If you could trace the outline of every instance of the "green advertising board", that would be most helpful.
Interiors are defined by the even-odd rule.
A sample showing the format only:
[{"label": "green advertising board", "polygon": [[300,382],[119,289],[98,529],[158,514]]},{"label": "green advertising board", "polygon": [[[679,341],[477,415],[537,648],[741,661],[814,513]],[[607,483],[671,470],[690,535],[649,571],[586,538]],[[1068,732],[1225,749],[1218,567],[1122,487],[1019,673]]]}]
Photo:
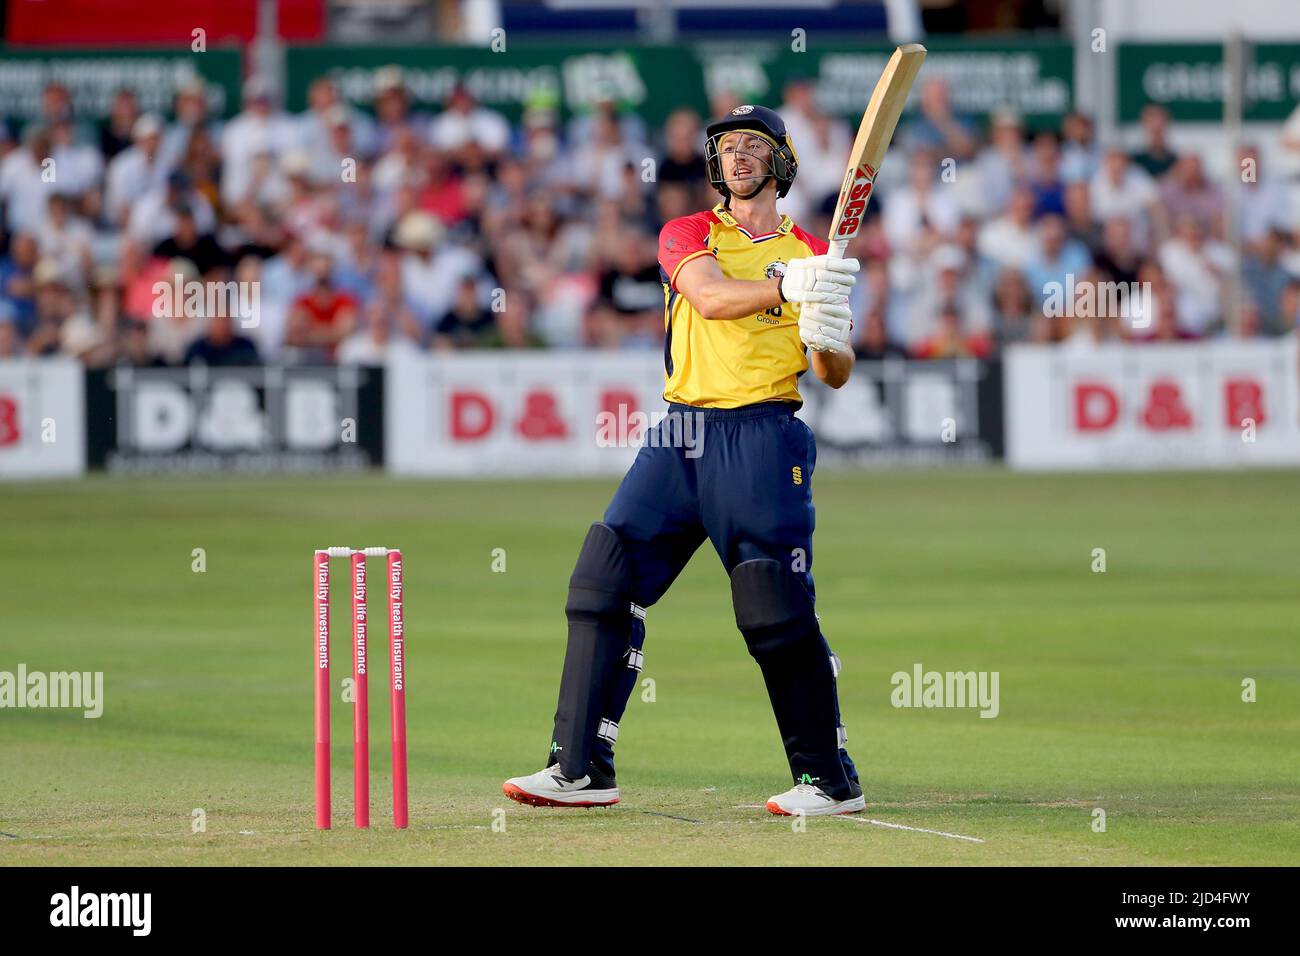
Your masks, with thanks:
[{"label": "green advertising board", "polygon": [[[809,52],[798,52],[786,44],[747,43],[633,47],[625,50],[570,46],[511,46],[504,52],[462,47],[360,47],[342,46],[290,47],[287,52],[287,107],[294,111],[305,109],[309,84],[320,75],[332,76],[346,99],[364,108],[372,104],[376,71],[390,64],[401,67],[415,103],[422,109],[438,108],[455,82],[465,82],[480,101],[517,120],[527,102],[538,100],[555,104],[565,116],[584,111],[601,98],[611,97],[655,126],[681,105],[707,114],[710,95],[728,89],[744,98],[779,106],[784,84],[795,76],[813,79],[822,108],[857,123],[893,47],[889,45],[810,44]],[[932,47],[921,77],[945,79],[958,112],[981,120],[998,107],[1009,106],[1021,112],[1031,127],[1055,126],[1073,104],[1073,50],[1067,42],[1047,41],[1012,43],[944,41]]]},{"label": "green advertising board", "polygon": [[[1055,127],[1073,104],[1073,49],[1067,42],[1039,41],[1017,43],[936,41],[927,44],[928,52],[917,86],[932,78],[944,80],[957,113],[982,121],[998,108],[1009,107],[1019,112],[1030,128]],[[794,77],[813,81],[819,107],[856,124],[894,48],[892,44],[810,44],[808,53],[795,52],[786,45],[740,45],[704,44],[697,47],[710,91],[728,89],[775,106],[781,102],[783,85]],[[907,109],[916,109],[915,91]]]},{"label": "green advertising board", "polygon": [[[1225,78],[1222,44],[1148,44],[1124,43],[1118,48],[1117,116],[1120,122],[1136,122],[1144,105],[1155,102],[1166,107],[1176,122],[1223,122]],[[1274,122],[1284,120],[1300,103],[1300,43],[1264,43],[1249,47],[1244,120],[1252,122]]]},{"label": "green advertising board", "polygon": [[590,47],[510,45],[506,52],[466,47],[289,47],[286,56],[287,73],[286,108],[298,112],[306,107],[308,86],[320,75],[332,76],[345,99],[366,109],[373,101],[375,72],[389,65],[399,66],[417,109],[439,108],[454,85],[462,81],[482,103],[517,121],[526,105],[534,102],[555,106],[566,116],[587,110],[596,102],[608,98],[643,116],[648,123],[660,123],[678,105],[706,111],[701,68],[689,51],[671,47],[635,47],[624,50]]},{"label": "green advertising board", "polygon": [[197,74],[207,80],[209,101],[215,116],[229,116],[238,111],[241,76],[241,53],[236,49],[217,49],[195,54],[188,49],[58,50],[0,48],[0,111],[7,120],[20,124],[40,116],[40,94],[47,85],[57,82],[69,88],[77,118],[91,122],[106,117],[113,97],[123,87],[134,91],[142,111],[170,115],[177,86],[186,79]]}]

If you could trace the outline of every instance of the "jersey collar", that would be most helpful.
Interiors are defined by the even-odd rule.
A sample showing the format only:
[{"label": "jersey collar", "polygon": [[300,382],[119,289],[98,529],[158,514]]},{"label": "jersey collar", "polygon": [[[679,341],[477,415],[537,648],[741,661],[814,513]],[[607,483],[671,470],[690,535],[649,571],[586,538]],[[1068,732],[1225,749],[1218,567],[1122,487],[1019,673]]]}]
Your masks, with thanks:
[{"label": "jersey collar", "polygon": [[780,235],[788,234],[793,227],[793,223],[788,215],[784,215],[776,231],[762,235],[754,235],[742,226],[723,204],[719,203],[713,208],[713,212],[724,225],[736,229],[753,242],[758,242],[774,238]]}]

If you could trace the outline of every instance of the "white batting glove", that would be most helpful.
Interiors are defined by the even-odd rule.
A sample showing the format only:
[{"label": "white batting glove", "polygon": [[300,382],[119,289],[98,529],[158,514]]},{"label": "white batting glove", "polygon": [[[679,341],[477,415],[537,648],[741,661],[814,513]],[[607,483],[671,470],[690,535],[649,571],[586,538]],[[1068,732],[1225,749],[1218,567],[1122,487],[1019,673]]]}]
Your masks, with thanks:
[{"label": "white batting glove", "polygon": [[801,341],[812,351],[838,353],[850,350],[850,339],[852,327],[851,311],[847,304],[824,302],[816,302],[801,306],[799,324]]},{"label": "white batting glove", "polygon": [[786,270],[780,284],[781,294],[786,301],[794,303],[825,303],[846,301],[854,286],[860,266],[858,259],[848,258],[837,258],[821,255],[807,258],[792,259],[786,266]]}]

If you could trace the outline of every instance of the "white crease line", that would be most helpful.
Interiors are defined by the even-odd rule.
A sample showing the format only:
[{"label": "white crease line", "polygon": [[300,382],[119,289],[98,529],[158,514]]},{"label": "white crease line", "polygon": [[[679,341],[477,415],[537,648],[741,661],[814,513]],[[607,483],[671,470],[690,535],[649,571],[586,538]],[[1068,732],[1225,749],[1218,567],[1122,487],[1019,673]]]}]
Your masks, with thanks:
[{"label": "white crease line", "polygon": [[[241,830],[237,831],[219,830],[204,831],[195,834],[187,830],[180,830],[160,832],[101,832],[54,834],[12,835],[18,842],[49,842],[61,840],[98,840],[102,841],[138,838],[166,838],[189,839],[193,837],[204,837],[276,835],[304,835],[316,832],[348,831],[363,832],[357,828],[340,826],[327,831],[316,831],[312,828]],[[414,831],[460,829],[490,830],[487,825],[449,824],[428,826],[412,826],[407,829]]]},{"label": "white crease line", "polygon": [[914,827],[867,818],[858,818],[848,815],[839,815],[835,817],[853,823],[874,825],[883,827],[938,835],[943,837],[977,843],[986,843],[984,839],[925,828]]},{"label": "white crease line", "polygon": [[[925,833],[977,843],[986,843],[983,839],[924,828],[915,827],[867,818],[861,818],[846,814],[834,815],[834,818],[861,824],[869,824],[889,828]],[[735,805],[736,809],[766,809],[766,805]]]}]

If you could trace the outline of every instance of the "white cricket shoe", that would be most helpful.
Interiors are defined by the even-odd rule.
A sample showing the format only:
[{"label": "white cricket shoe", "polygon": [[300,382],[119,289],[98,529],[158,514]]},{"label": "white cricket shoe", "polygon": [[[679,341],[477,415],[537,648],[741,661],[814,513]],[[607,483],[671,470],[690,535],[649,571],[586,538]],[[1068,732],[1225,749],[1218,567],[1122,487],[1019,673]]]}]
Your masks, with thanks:
[{"label": "white cricket shoe", "polygon": [[511,778],[503,783],[503,793],[512,800],[536,806],[563,807],[601,807],[619,803],[619,791],[613,780],[592,768],[589,774],[575,779],[564,776],[558,763],[530,775]]},{"label": "white cricket shoe", "polygon": [[848,814],[863,811],[866,805],[864,797],[861,792],[844,800],[837,800],[814,785],[808,784],[799,784],[787,791],[769,798],[765,808],[775,815],[793,815],[797,812],[801,812],[806,816]]}]

